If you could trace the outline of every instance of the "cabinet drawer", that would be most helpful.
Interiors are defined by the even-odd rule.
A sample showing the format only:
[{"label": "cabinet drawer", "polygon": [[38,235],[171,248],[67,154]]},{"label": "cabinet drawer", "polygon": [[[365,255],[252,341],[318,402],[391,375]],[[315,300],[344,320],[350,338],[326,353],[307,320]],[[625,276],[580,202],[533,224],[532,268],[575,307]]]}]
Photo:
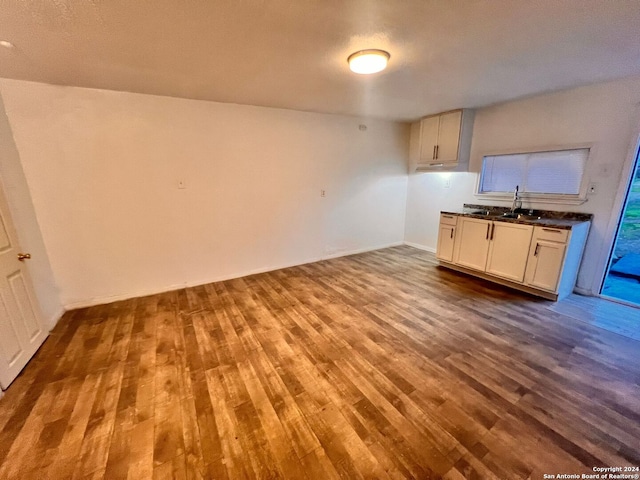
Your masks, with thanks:
[{"label": "cabinet drawer", "polygon": [[457,222],[457,217],[456,215],[446,214],[441,213],[440,220],[440,224],[452,225],[455,226]]},{"label": "cabinet drawer", "polygon": [[562,243],[566,243],[569,235],[569,230],[547,227],[535,227],[535,235],[536,239],[541,240],[547,240]]}]

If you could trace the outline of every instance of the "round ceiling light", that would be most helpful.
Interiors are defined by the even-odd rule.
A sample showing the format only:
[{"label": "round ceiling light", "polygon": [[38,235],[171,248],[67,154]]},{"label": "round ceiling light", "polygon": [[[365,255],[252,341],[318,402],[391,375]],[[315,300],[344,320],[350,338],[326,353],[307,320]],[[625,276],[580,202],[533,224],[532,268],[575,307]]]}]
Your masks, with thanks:
[{"label": "round ceiling light", "polygon": [[371,74],[379,72],[386,68],[390,55],[388,52],[376,49],[368,49],[353,53],[348,57],[348,61],[351,71],[360,74]]}]

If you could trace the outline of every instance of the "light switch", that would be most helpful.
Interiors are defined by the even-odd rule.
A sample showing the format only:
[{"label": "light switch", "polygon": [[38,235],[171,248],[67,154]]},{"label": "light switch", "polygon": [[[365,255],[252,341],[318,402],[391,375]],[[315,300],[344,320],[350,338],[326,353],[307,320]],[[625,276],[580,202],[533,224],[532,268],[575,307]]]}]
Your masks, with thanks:
[{"label": "light switch", "polygon": [[186,182],[183,180],[178,180],[177,185],[178,189],[185,189],[186,187]]}]

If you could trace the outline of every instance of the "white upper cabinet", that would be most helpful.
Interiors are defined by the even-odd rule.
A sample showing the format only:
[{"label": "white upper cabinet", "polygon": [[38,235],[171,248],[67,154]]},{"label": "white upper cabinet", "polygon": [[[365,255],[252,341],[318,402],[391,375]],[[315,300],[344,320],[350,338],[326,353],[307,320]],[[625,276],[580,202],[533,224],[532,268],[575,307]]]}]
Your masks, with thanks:
[{"label": "white upper cabinet", "polygon": [[436,151],[439,140],[440,115],[436,116],[428,117],[420,121],[420,163],[436,162]]},{"label": "white upper cabinet", "polygon": [[436,161],[445,164],[451,164],[458,163],[459,146],[462,118],[462,111],[458,110],[453,112],[443,114],[439,116],[439,126],[437,143],[436,148]]},{"label": "white upper cabinet", "polygon": [[474,112],[466,109],[447,112],[427,117],[412,125],[411,136],[411,156],[412,170],[419,171],[466,171],[468,168]]}]

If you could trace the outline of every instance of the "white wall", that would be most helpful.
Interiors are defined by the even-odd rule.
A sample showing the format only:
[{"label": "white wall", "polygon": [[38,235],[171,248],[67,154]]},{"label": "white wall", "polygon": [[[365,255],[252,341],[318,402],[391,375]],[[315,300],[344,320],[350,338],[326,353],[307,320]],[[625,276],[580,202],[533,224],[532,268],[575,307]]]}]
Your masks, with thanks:
[{"label": "white wall", "polygon": [[3,191],[6,196],[12,215],[12,221],[18,235],[18,240],[22,251],[31,253],[32,257],[29,261],[25,263],[25,267],[32,281],[39,306],[47,327],[52,329],[64,311],[59,299],[59,294],[33,206],[24,174],[9,122],[5,112],[3,100],[0,95],[0,176]]},{"label": "white wall", "polygon": [[406,215],[405,240],[408,244],[434,252],[436,251],[437,240],[440,211],[444,210],[455,211],[460,209],[464,203],[468,203],[473,199],[472,194],[474,190],[477,177],[476,173],[437,173],[411,174],[409,177]]},{"label": "white wall", "polygon": [[[380,247],[403,242],[406,197],[408,128],[402,124],[345,117],[98,90],[54,86],[2,79],[0,86],[63,305],[70,307],[98,303],[303,263],[334,255]],[[178,181],[185,181],[186,188],[178,189]],[[367,124],[367,131],[359,130],[359,124]],[[320,198],[320,189],[326,190],[326,198]]]},{"label": "white wall", "polygon": [[487,203],[474,196],[477,178],[483,154],[494,151],[587,143],[594,143],[587,174],[590,179],[598,183],[598,193],[590,197],[584,205],[568,206],[533,203],[532,208],[587,212],[595,215],[578,280],[578,288],[596,293],[598,283],[606,262],[621,202],[616,202],[616,195],[625,188],[629,173],[630,157],[640,129],[638,106],[640,99],[640,77],[584,87],[534,97],[478,110],[475,118],[471,156],[470,174],[451,173],[450,188],[445,188],[440,174],[412,174],[409,178],[405,240],[435,250],[439,211],[446,208],[461,208],[463,203]]},{"label": "white wall", "polygon": [[[36,214],[24,231],[42,231],[40,251],[48,256],[52,267],[32,268],[42,305],[52,316],[60,307],[54,291],[58,283],[62,305],[73,307],[166,290],[398,243],[402,240],[435,250],[439,210],[460,208],[464,202],[479,202],[473,194],[482,153],[489,151],[580,143],[595,143],[588,175],[598,182],[599,193],[582,206],[531,205],[536,208],[562,209],[595,213],[595,220],[578,282],[579,287],[592,291],[604,266],[619,206],[614,197],[621,191],[629,166],[629,152],[639,130],[640,77],[529,98],[476,111],[470,174],[450,173],[448,189],[442,174],[413,174],[406,178],[408,128],[400,124],[336,116],[97,90],[53,86],[12,80],[0,80],[0,85],[17,150],[12,160],[0,164],[4,171],[10,163],[19,181],[18,159],[21,163]],[[8,128],[0,129],[5,145],[10,139]],[[28,248],[38,249],[36,234]],[[357,128],[362,122],[369,127],[364,133]],[[186,182],[186,189],[176,188],[180,180]],[[326,199],[319,196],[321,188],[327,191]]]}]

